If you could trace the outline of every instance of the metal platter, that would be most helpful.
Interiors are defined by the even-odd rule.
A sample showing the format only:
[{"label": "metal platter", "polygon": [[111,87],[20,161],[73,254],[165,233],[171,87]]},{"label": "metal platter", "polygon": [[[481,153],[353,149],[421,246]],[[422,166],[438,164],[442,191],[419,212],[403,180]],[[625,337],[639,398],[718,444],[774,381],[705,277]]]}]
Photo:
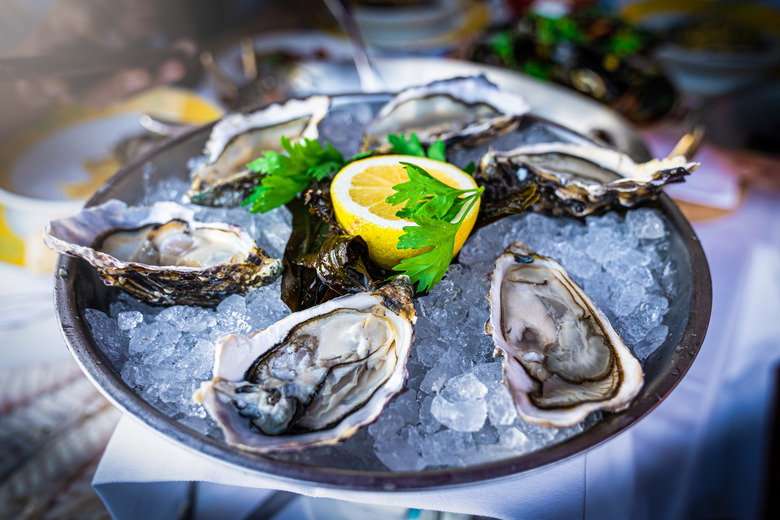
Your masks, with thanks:
[{"label": "metal platter", "polygon": [[[55,303],[59,321],[68,346],[86,374],[108,399],[125,412],[171,440],[198,453],[238,467],[281,479],[356,490],[386,491],[395,490],[422,490],[480,483],[535,469],[575,456],[608,440],[638,421],[662,401],[680,381],[691,365],[703,341],[709,320],[711,305],[711,286],[708,265],[700,244],[690,225],[670,199],[663,194],[655,204],[665,214],[671,229],[670,256],[678,267],[677,285],[679,297],[673,302],[664,322],[670,330],[666,342],[644,362],[645,386],[636,400],[622,413],[606,414],[603,421],[568,440],[531,453],[490,463],[459,468],[438,469],[408,472],[349,470],[293,463],[239,450],[213,438],[199,434],[165,415],[134,393],[111,368],[106,356],[92,336],[84,314],[87,308],[107,310],[114,290],[104,286],[86,262],[68,257],[60,256],[55,277]],[[90,199],[87,205],[92,206],[115,197],[133,205],[143,199],[145,186],[173,176],[186,179],[188,175],[187,160],[200,154],[210,130],[208,126],[193,131],[170,142],[121,170]],[[566,105],[578,107],[577,120],[610,122],[609,135],[618,136],[623,148],[637,159],[647,159],[647,151],[631,127],[600,105],[576,97],[573,102],[567,93],[559,89],[549,92],[546,85],[528,81],[524,89],[542,89],[536,96],[559,100],[557,107]],[[380,94],[337,95],[333,103],[347,103],[357,100],[381,101],[389,96]],[[558,132],[571,132],[553,123],[548,124]],[[535,106],[534,95],[529,95],[530,103]]]}]

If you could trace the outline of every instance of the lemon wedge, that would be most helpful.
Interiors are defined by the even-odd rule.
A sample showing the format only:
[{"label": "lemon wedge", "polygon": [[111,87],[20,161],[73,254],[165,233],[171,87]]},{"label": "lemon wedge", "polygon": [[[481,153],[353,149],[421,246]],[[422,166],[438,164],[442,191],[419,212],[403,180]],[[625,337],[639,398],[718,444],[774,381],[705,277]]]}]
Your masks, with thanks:
[{"label": "lemon wedge", "polygon": [[[413,221],[396,217],[396,213],[404,204],[392,205],[384,200],[394,193],[393,186],[410,180],[401,162],[412,163],[424,169],[435,178],[453,187],[464,190],[477,189],[477,185],[471,176],[451,164],[421,157],[398,155],[386,155],[367,158],[350,163],[338,172],[331,184],[330,193],[337,222],[348,234],[361,236],[368,245],[370,259],[382,268],[391,269],[403,260],[424,253],[429,249],[397,249],[398,239],[403,233],[403,227],[416,225]],[[474,225],[479,209],[479,200],[468,212],[456,235],[453,256],[460,250]],[[460,219],[459,214],[454,221]]]}]

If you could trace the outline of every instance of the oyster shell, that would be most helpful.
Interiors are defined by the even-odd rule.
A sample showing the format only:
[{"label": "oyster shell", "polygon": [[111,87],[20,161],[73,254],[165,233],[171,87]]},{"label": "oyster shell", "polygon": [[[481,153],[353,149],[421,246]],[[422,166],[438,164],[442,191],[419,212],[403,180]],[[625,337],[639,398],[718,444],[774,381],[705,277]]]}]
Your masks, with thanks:
[{"label": "oyster shell", "polygon": [[502,91],[483,75],[442,80],[422,86],[405,89],[392,98],[366,126],[364,132],[363,151],[387,146],[387,134],[407,134],[416,133],[422,144],[429,145],[440,138],[448,147],[465,140],[478,142],[483,138],[488,139],[516,127],[517,118],[529,111],[529,106],[523,97],[510,92]]},{"label": "oyster shell", "polygon": [[282,104],[275,104],[248,114],[236,113],[228,115],[215,125],[204,148],[205,159],[193,173],[193,182],[184,198],[185,202],[211,206],[239,206],[257,183],[258,174],[247,169],[246,165],[266,150],[282,151],[280,147],[280,139],[283,135],[294,141],[304,138],[316,139],[318,134],[317,126],[327,113],[330,105],[330,98],[326,96],[313,96],[302,100],[294,99]]},{"label": "oyster shell", "polygon": [[193,210],[171,202],[161,202],[149,207],[131,208],[119,200],[110,200],[101,205],[84,209],[76,215],[50,222],[44,230],[44,241],[48,247],[58,252],[83,258],[96,268],[105,284],[119,287],[139,299],[155,304],[214,305],[230,294],[245,293],[252,288],[268,284],[282,272],[281,261],[267,256],[243,228],[230,224],[197,222],[193,218]]},{"label": "oyster shell", "polygon": [[497,184],[511,184],[505,179],[518,179],[524,183],[531,182],[539,187],[541,198],[533,207],[553,214],[567,214],[579,217],[612,209],[619,206],[630,207],[657,196],[662,186],[674,182],[680,182],[699,165],[681,156],[652,160],[645,163],[636,163],[626,154],[604,147],[556,142],[520,146],[505,152],[492,151],[484,155],[474,176],[480,185]]},{"label": "oyster shell", "polygon": [[496,355],[503,355],[504,384],[508,387],[518,413],[523,420],[545,426],[568,427],[578,423],[594,410],[618,411],[627,407],[642,387],[643,375],[641,367],[602,312],[556,261],[536,254],[521,242],[513,242],[496,261],[488,297],[492,313],[485,329],[492,337],[496,346]]},{"label": "oyster shell", "polygon": [[336,443],[352,435],[362,426],[374,421],[391,398],[402,390],[407,373],[406,364],[413,337],[413,324],[416,320],[409,278],[402,276],[377,291],[360,293],[332,300],[289,316],[267,328],[249,335],[230,335],[217,342],[214,380],[202,383],[195,397],[221,426],[228,443],[249,450],[260,452],[291,450]]}]

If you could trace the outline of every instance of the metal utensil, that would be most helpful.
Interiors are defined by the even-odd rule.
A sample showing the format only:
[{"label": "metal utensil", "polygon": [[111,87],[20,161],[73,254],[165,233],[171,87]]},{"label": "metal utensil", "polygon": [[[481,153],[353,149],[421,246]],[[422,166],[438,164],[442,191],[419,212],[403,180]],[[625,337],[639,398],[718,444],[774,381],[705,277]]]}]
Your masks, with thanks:
[{"label": "metal utensil", "polygon": [[325,3],[336,19],[348,37],[352,46],[353,57],[360,80],[361,88],[364,92],[377,92],[381,91],[385,88],[385,84],[368,55],[364,41],[352,14],[351,8],[346,0],[325,0]]}]

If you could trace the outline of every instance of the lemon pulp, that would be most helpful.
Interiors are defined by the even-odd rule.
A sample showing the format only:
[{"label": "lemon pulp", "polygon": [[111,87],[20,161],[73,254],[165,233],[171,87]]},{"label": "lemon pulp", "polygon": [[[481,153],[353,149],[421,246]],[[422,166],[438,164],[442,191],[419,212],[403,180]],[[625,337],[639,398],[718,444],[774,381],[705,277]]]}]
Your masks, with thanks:
[{"label": "lemon pulp", "polygon": [[[412,221],[399,218],[395,214],[404,204],[392,205],[384,200],[394,193],[393,186],[410,180],[402,162],[408,162],[419,166],[444,183],[459,189],[476,189],[477,185],[469,175],[451,164],[420,157],[394,155],[371,157],[348,164],[336,175],[331,186],[331,196],[337,222],[347,233],[361,236],[367,242],[371,259],[382,268],[391,269],[403,260],[423,253],[428,249],[397,249],[398,238],[403,234],[403,227],[417,225]],[[459,251],[473,226],[479,209],[479,201],[469,211],[456,235],[453,256]]]}]

